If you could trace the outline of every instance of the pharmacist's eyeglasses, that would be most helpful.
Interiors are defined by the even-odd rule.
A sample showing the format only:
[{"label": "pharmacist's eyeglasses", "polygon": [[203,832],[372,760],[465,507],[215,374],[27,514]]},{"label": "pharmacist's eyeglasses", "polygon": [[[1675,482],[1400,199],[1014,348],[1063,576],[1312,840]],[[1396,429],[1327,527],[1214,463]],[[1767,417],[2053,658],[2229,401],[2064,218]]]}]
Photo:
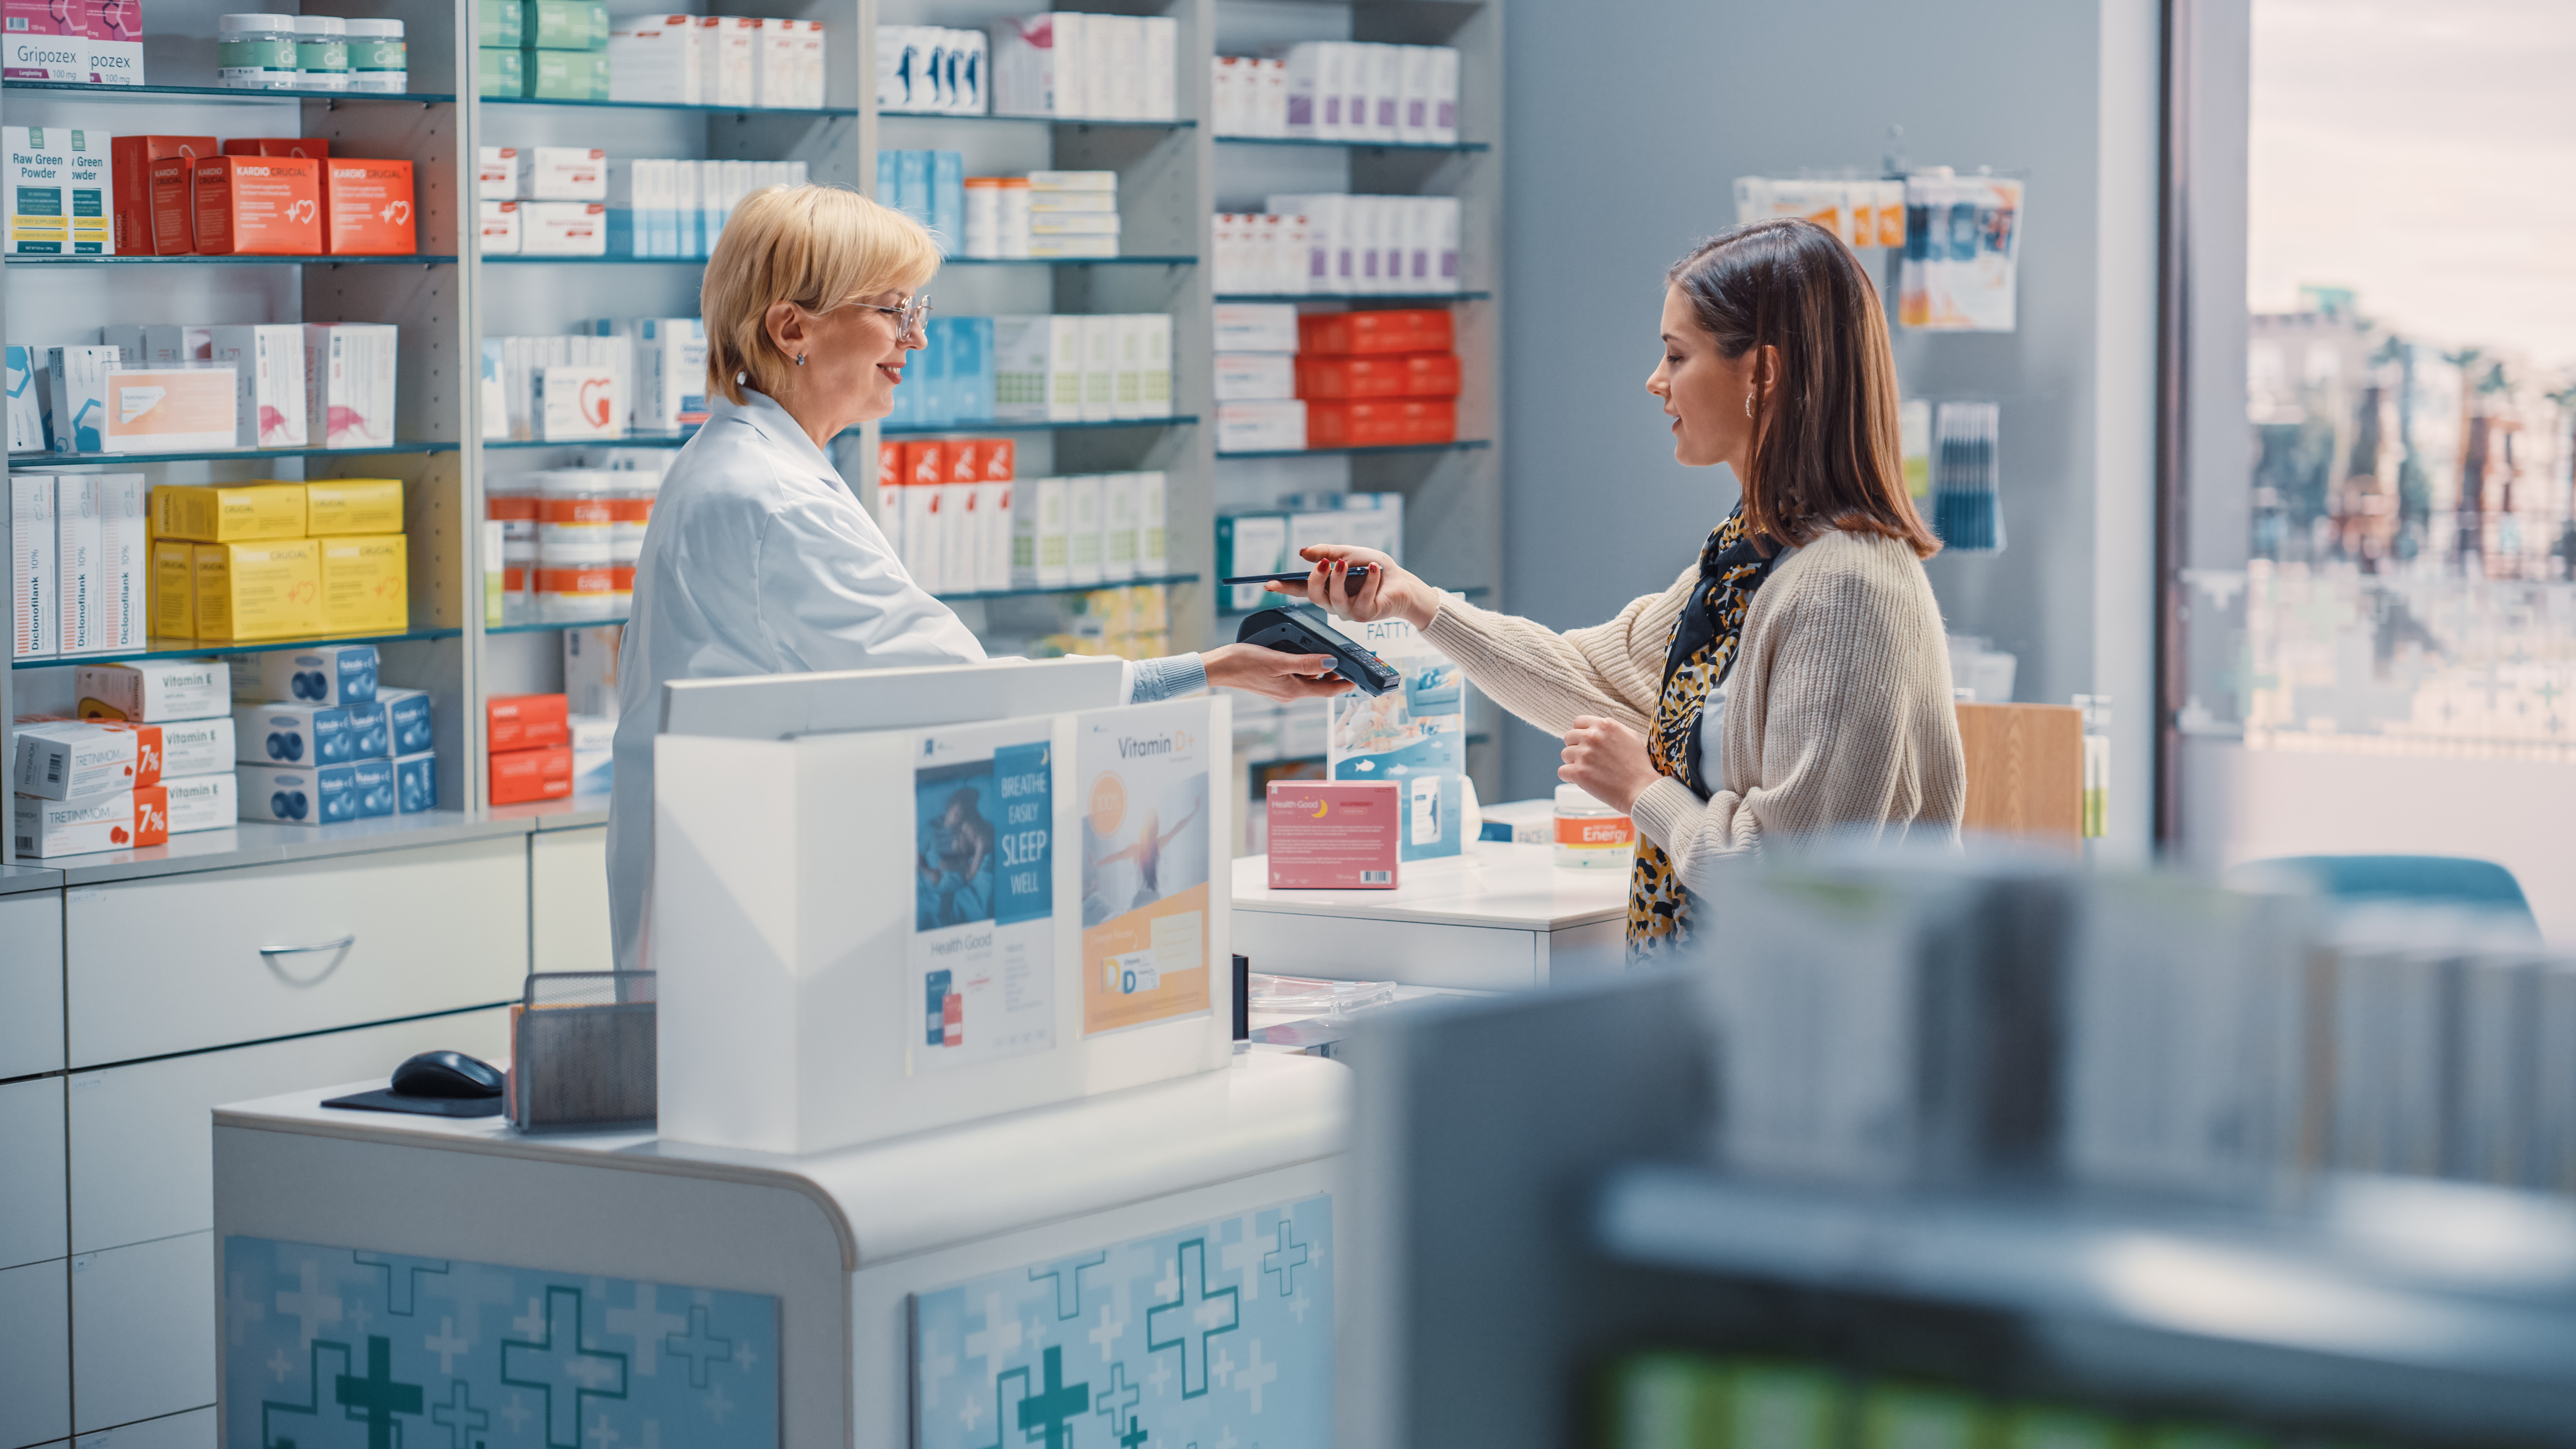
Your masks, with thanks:
[{"label": "pharmacist's eyeglasses", "polygon": [[892,315],[898,320],[898,337],[908,337],[918,330],[922,331],[926,342],[926,319],[931,310],[931,302],[926,293],[909,299],[899,306],[889,306],[864,302],[853,302],[852,305]]}]

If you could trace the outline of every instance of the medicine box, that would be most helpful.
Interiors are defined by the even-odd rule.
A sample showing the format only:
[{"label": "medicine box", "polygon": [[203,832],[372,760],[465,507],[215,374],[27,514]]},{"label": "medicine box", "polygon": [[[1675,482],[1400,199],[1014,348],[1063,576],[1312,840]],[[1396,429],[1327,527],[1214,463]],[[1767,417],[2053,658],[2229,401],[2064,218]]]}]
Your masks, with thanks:
[{"label": "medicine box", "polygon": [[527,201],[519,203],[520,225],[520,250],[530,255],[602,256],[606,254],[606,205],[601,202],[558,201]]},{"label": "medicine box", "polygon": [[55,483],[54,477],[14,473],[8,480],[11,515],[11,652],[13,658],[51,657],[59,651],[59,630],[55,616],[59,590],[56,556]]},{"label": "medicine box", "polygon": [[77,666],[74,672],[74,692],[80,717],[153,723],[231,716],[230,667],[222,660],[171,660]]},{"label": "medicine box", "polygon": [[563,631],[563,663],[569,712],[615,720],[619,709],[619,684],[618,661],[621,638],[621,625],[570,628]]},{"label": "medicine box", "polygon": [[522,60],[519,95],[532,99],[581,101],[609,99],[610,63],[607,54],[560,50],[533,50],[520,52]]},{"label": "medicine box", "polygon": [[514,47],[487,47],[478,47],[476,54],[477,95],[484,97],[519,97],[524,89],[525,65],[521,51]]},{"label": "medicine box", "polygon": [[358,770],[349,764],[322,767],[245,764],[237,769],[240,820],[302,825],[340,823],[358,818]]},{"label": "medicine box", "polygon": [[20,857],[41,858],[145,847],[166,843],[168,832],[167,802],[161,786],[71,801],[55,801],[22,795],[12,796],[12,818],[16,852]]},{"label": "medicine box", "polygon": [[1297,397],[1298,360],[1293,354],[1221,352],[1215,356],[1214,399],[1218,403],[1285,400]]},{"label": "medicine box", "polygon": [[403,485],[398,479],[328,479],[307,482],[303,486],[307,501],[307,533],[312,536],[402,533],[403,529]]},{"label": "medicine box", "polygon": [[129,362],[110,369],[104,379],[105,401],[101,438],[103,451],[121,453],[179,452],[229,448],[237,445],[238,385],[233,367],[208,365],[166,367],[138,366]]},{"label": "medicine box", "polygon": [[1408,396],[1423,397],[1456,397],[1461,390],[1461,371],[1457,354],[1446,352],[1392,354],[1308,355],[1295,358],[1295,396],[1314,401]]},{"label": "medicine box", "polygon": [[517,197],[518,173],[522,156],[521,149],[514,147],[478,146],[478,168],[477,197],[486,200],[508,199]]},{"label": "medicine box", "polygon": [[9,788],[17,793],[53,800],[71,800],[158,784],[164,767],[159,727],[95,721],[62,720],[22,721],[12,734],[8,776]]},{"label": "medicine box", "polygon": [[1369,354],[1453,351],[1454,342],[1451,314],[1445,307],[1369,311],[1313,313],[1297,318],[1298,351],[1313,354]]},{"label": "medicine box", "polygon": [[284,157],[318,160],[329,158],[331,141],[322,137],[238,137],[224,141],[213,155]]},{"label": "medicine box", "polygon": [[315,766],[347,763],[358,757],[355,745],[355,726],[349,706],[272,701],[238,706],[233,711],[237,757],[242,763]]},{"label": "medicine box", "polygon": [[589,364],[556,364],[532,369],[540,437],[550,440],[585,440],[612,439],[620,435],[622,411],[618,404],[617,371],[612,367]]},{"label": "medicine box", "polygon": [[1216,351],[1220,353],[1296,353],[1300,347],[1299,322],[1296,303],[1219,303],[1213,309]]},{"label": "medicine box", "polygon": [[[115,254],[112,203],[113,172],[109,136],[100,130],[57,127],[0,127],[0,205],[6,206],[7,252],[12,255],[111,255]],[[23,42],[11,35],[7,42],[13,51]],[[86,80],[86,72],[62,79]]]},{"label": "medicine box", "polygon": [[1308,447],[1306,403],[1291,401],[1217,403],[1216,452],[1223,453],[1297,451]]},{"label": "medicine box", "polygon": [[15,454],[49,449],[46,426],[47,401],[39,384],[35,350],[25,345],[6,345],[7,450]]},{"label": "medicine box", "polygon": [[[193,251],[192,223],[187,214],[186,169],[198,157],[220,154],[215,136],[130,135],[113,137],[110,147],[114,187],[113,237],[116,255],[151,255]],[[172,217],[160,217],[161,199],[156,198],[155,175],[157,163],[171,162],[179,181]],[[175,236],[163,231],[165,222],[175,225]],[[164,246],[165,235],[179,244]]]},{"label": "medicine box", "polygon": [[322,248],[333,255],[408,255],[416,253],[415,199],[411,161],[336,157],[321,161],[326,222]]},{"label": "medicine box", "polygon": [[568,744],[493,753],[489,758],[488,799],[494,805],[570,797],[573,783],[573,752]]},{"label": "medicine box", "polygon": [[156,725],[122,725],[118,727],[156,730],[160,741],[162,782],[167,784],[179,778],[231,772],[236,764],[236,732],[230,715],[217,715],[209,718],[167,722]]},{"label": "medicine box", "polygon": [[252,705],[275,701],[324,706],[338,706],[375,701],[381,694],[379,686],[380,655],[374,645],[332,645],[267,652],[242,658],[233,668],[233,704]]},{"label": "medicine box", "polygon": [[228,770],[222,773],[203,774],[181,779],[165,779],[161,786],[166,808],[168,834],[175,835],[230,827],[238,823],[239,816],[237,775]]},{"label": "medicine box", "polygon": [[607,50],[611,66],[610,99],[625,102],[696,105],[703,102],[702,52],[693,30],[693,15],[626,17],[610,33]]},{"label": "medicine box", "polygon": [[[1218,577],[1243,577],[1289,571],[1289,516],[1276,512],[1221,514],[1217,519],[1217,547],[1216,570]],[[1226,586],[1224,603],[1226,612],[1247,612],[1267,606],[1270,596],[1258,585]]]},{"label": "medicine box", "polygon": [[432,698],[426,690],[395,687],[378,687],[376,700],[385,707],[392,743],[392,752],[399,757],[432,749],[434,725]]},{"label": "medicine box", "polygon": [[1360,401],[1318,401],[1307,405],[1307,442],[1309,447],[1324,448],[1415,445],[1453,441],[1456,434],[1456,405],[1452,398],[1386,398]]},{"label": "medicine box", "polygon": [[673,432],[706,422],[710,411],[706,393],[706,340],[702,324],[698,318],[644,318],[639,323],[635,347],[638,396],[630,410],[635,428]]},{"label": "medicine box", "polygon": [[241,485],[158,485],[150,493],[153,535],[157,538],[215,542],[297,539],[306,536],[308,513],[306,488],[303,484],[272,481]]},{"label": "medicine box", "polygon": [[344,705],[350,721],[350,755],[353,760],[370,759],[391,759],[393,755],[387,709],[380,700]]},{"label": "medicine box", "polygon": [[349,768],[356,801],[356,812],[359,819],[390,817],[398,812],[394,762],[387,757],[355,760]]},{"label": "medicine box", "polygon": [[1401,787],[1394,782],[1273,781],[1266,786],[1267,884],[1272,889],[1395,889],[1399,882],[1403,803]]},{"label": "medicine box", "polygon": [[321,551],[322,632],[331,634],[396,633],[408,627],[407,542],[403,534],[395,533],[324,537],[315,540]]},{"label": "medicine box", "polygon": [[[87,82],[87,41],[84,36],[56,31],[63,22],[50,5],[11,3],[6,12],[13,27],[0,35],[0,72],[10,79],[78,83]],[[13,28],[21,23],[30,25],[27,30]]]},{"label": "medicine box", "polygon": [[317,431],[316,443],[333,448],[385,445],[395,441],[395,399],[398,328],[391,323],[306,324],[304,328],[308,428]]},{"label": "medicine box", "polygon": [[422,752],[395,758],[393,762],[397,813],[404,814],[420,813],[435,809],[438,801],[436,759],[435,753]]},{"label": "medicine box", "polygon": [[606,150],[598,148],[537,146],[520,152],[515,195],[522,200],[605,201],[608,195],[608,163]]},{"label": "medicine box", "polygon": [[51,430],[56,453],[104,452],[107,418],[106,379],[110,370],[124,361],[121,347],[112,345],[52,347],[47,350],[51,403]]},{"label": "medicine box", "polygon": [[757,20],[750,17],[700,16],[697,28],[701,46],[702,104],[746,107],[755,103],[755,79]]},{"label": "medicine box", "polygon": [[485,200],[478,201],[479,244],[482,255],[516,255],[522,251],[522,204],[514,200]]},{"label": "medicine box", "polygon": [[561,694],[494,696],[486,701],[486,747],[491,753],[500,753],[569,743],[567,698]]},{"label": "medicine box", "polygon": [[308,439],[306,364],[301,327],[291,324],[224,325],[207,328],[207,356],[233,369],[236,393],[236,439],[238,446],[278,448],[306,446]]},{"label": "medicine box", "polygon": [[54,480],[55,645],[62,655],[141,648],[144,640],[148,532],[142,474],[66,474]]},{"label": "medicine box", "polygon": [[191,565],[198,640],[237,643],[323,633],[319,546],[312,540],[272,540],[252,543],[197,543]]},{"label": "medicine box", "polygon": [[198,254],[318,255],[322,249],[320,161],[306,158],[217,156],[198,160],[194,166],[192,213]]}]

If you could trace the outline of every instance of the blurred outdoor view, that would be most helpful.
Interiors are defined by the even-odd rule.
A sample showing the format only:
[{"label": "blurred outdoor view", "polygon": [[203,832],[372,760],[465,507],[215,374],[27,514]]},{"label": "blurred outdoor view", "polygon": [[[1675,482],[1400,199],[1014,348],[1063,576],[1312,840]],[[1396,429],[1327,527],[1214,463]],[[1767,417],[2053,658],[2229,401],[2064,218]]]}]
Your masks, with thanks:
[{"label": "blurred outdoor view", "polygon": [[2191,569],[2194,672],[2181,723],[2189,733],[2242,736],[2247,748],[2576,761],[2576,169],[2576,117],[2565,78],[2576,71],[2576,6],[2561,0],[2457,0],[2436,6],[2380,0],[2254,0],[2248,254],[2248,413],[2253,435],[2244,562]]}]

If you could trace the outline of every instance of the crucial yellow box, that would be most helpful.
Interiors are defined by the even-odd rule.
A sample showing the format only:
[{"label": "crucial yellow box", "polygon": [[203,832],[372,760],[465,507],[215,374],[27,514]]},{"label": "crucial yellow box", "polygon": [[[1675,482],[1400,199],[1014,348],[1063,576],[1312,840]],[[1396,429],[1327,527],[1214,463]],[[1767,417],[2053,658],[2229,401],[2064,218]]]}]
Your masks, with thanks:
[{"label": "crucial yellow box", "polygon": [[193,578],[193,558],[196,545],[184,540],[156,540],[152,546],[150,579],[151,597],[151,636],[157,639],[194,639],[196,632],[195,589]]},{"label": "crucial yellow box", "polygon": [[318,635],[326,631],[321,596],[321,543],[315,540],[298,539],[244,543],[199,544],[194,551],[193,570],[196,601],[196,637],[202,641],[249,641]]},{"label": "crucial yellow box", "polygon": [[332,479],[308,482],[303,486],[307,497],[307,534],[319,538],[337,538],[353,535],[397,534],[404,530],[402,482],[394,479]]},{"label": "crucial yellow box", "polygon": [[321,588],[324,634],[398,633],[408,627],[406,538],[397,532],[315,539],[321,550]]},{"label": "crucial yellow box", "polygon": [[150,493],[154,536],[210,543],[303,538],[307,533],[306,484],[265,481],[241,485],[162,485]]}]

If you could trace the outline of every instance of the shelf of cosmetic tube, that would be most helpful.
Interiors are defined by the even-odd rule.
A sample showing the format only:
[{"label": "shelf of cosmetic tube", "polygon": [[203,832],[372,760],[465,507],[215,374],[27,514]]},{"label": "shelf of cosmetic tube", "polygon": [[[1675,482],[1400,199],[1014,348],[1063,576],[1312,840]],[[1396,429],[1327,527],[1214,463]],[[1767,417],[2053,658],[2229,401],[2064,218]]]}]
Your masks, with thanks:
[{"label": "shelf of cosmetic tube", "polygon": [[592,447],[677,448],[684,446],[695,434],[695,428],[675,432],[650,432],[581,439],[483,439],[479,446],[486,451]]},{"label": "shelf of cosmetic tube", "polygon": [[12,255],[5,257],[8,268],[29,265],[304,265],[327,266],[350,265],[449,265],[457,262],[456,256],[425,254],[381,255],[288,254],[284,255],[219,254],[147,255]]},{"label": "shelf of cosmetic tube", "polygon": [[1128,255],[1094,258],[988,258],[951,255],[943,259],[942,267],[965,265],[986,266],[1080,266],[1103,265],[1196,265],[1200,258],[1190,255]]},{"label": "shelf of cosmetic tube", "polygon": [[129,86],[11,79],[0,82],[0,92],[83,93],[95,100],[123,102],[180,101],[198,105],[209,101],[262,102],[318,100],[334,103],[349,102],[370,103],[401,102],[439,104],[455,102],[455,95],[442,93],[389,92],[301,89],[251,89],[232,87],[152,85]]},{"label": "shelf of cosmetic tube", "polygon": [[1331,148],[1359,151],[1406,151],[1444,153],[1481,153],[1491,150],[1490,143],[1476,142],[1395,142],[1372,140],[1351,140],[1219,134],[1214,138],[1219,144]]},{"label": "shelf of cosmetic tube", "polygon": [[1242,452],[1218,452],[1217,460],[1288,458],[1312,456],[1358,456],[1468,450],[1491,447],[1490,440],[1475,439],[1435,443]]},{"label": "shelf of cosmetic tube", "polygon": [[268,652],[306,648],[319,645],[384,644],[459,638],[463,631],[457,628],[425,628],[396,633],[313,637],[268,641],[210,641],[154,639],[144,651],[113,653],[89,653],[14,660],[16,670]]},{"label": "shelf of cosmetic tube", "polygon": [[924,424],[880,425],[881,436],[901,437],[1020,432],[1064,432],[1194,425],[1200,420],[1196,415],[1171,415],[1158,417],[1076,422],[1015,422],[985,421],[930,425]]},{"label": "shelf of cosmetic tube", "polygon": [[513,97],[481,97],[483,105],[572,108],[581,109],[607,108],[685,113],[752,115],[784,115],[833,118],[852,118],[859,114],[856,109],[844,107],[786,107],[607,100],[572,100],[517,96]]},{"label": "shelf of cosmetic tube", "polygon": [[1192,119],[1148,120],[1007,115],[973,113],[917,112],[881,110],[877,113],[880,120],[947,121],[1035,123],[1079,127],[1167,129],[1193,129],[1197,123]]},{"label": "shelf of cosmetic tube", "polygon": [[1490,300],[1491,292],[1480,290],[1426,293],[1369,293],[1365,294],[1309,293],[1252,294],[1220,293],[1213,299],[1219,303],[1373,302],[1388,302],[1421,305],[1460,301]]},{"label": "shelf of cosmetic tube", "polygon": [[[1016,587],[1002,590],[941,592],[933,596],[946,603],[976,602],[1019,597],[1047,597],[1089,593],[1104,589],[1154,585],[1172,586],[1198,583],[1201,577],[1197,572],[1138,576],[1132,578],[1077,585]],[[570,629],[616,626],[628,622],[623,616],[513,623],[484,627],[486,636],[546,632]]]},{"label": "shelf of cosmetic tube", "polygon": [[459,451],[457,443],[411,440],[401,440],[387,445],[358,447],[241,448],[182,452],[107,453],[14,453],[7,456],[10,471],[53,471],[73,467],[199,461],[252,460],[397,454],[428,454]]}]

